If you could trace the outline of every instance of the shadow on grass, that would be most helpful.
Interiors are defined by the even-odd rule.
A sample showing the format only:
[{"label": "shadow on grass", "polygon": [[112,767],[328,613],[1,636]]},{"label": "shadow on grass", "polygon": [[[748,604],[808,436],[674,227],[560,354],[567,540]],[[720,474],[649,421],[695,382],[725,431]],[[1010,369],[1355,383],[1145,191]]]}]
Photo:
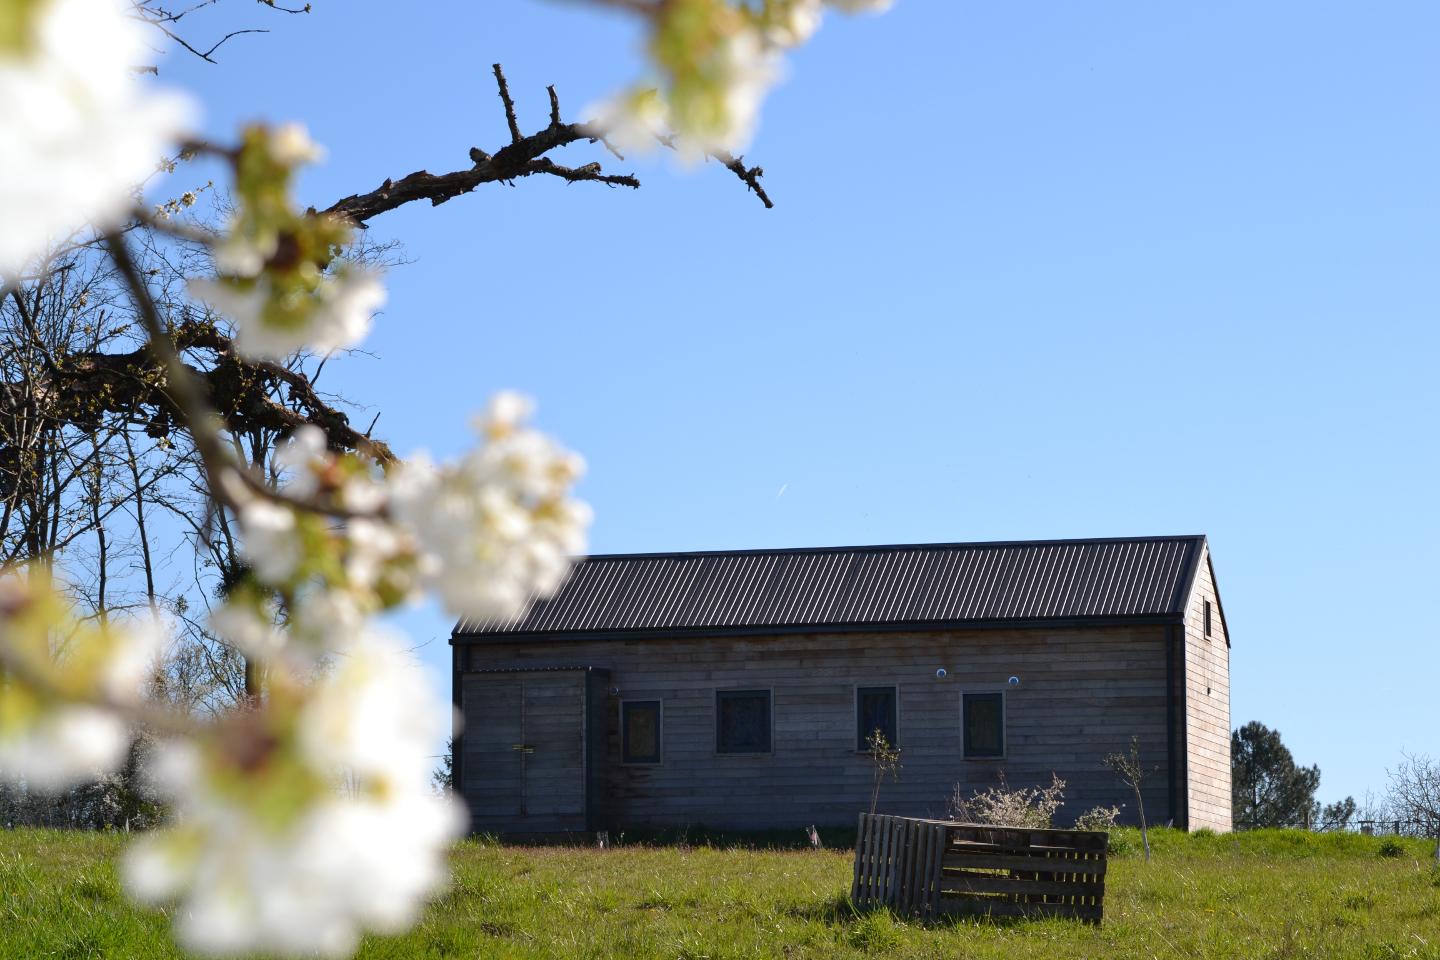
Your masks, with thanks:
[{"label": "shadow on grass", "polygon": [[887,907],[857,908],[847,893],[842,891],[816,902],[792,907],[786,911],[787,915],[801,920],[820,923],[832,928],[846,929],[865,926],[869,931],[866,938],[877,936],[876,929],[894,926],[906,926],[921,929],[945,929],[983,925],[988,927],[1005,928],[1026,926],[1052,919],[1041,917],[1019,917],[964,914],[942,914],[931,917],[915,917],[896,914]]},{"label": "shadow on grass", "polygon": [[793,906],[786,911],[788,915],[801,920],[817,922],[830,926],[842,926],[854,923],[861,919],[864,914],[854,906],[848,894],[842,891],[816,902]]},{"label": "shadow on grass", "polygon": [[[773,851],[804,850],[812,847],[807,831],[794,829],[745,831],[714,829],[698,825],[681,828],[640,828],[612,831],[607,834],[610,847],[666,847],[679,848],[702,847],[724,850],[736,849]],[[481,847],[506,846],[543,847],[593,847],[598,845],[598,835],[589,831],[553,834],[472,834],[463,843]],[[820,832],[821,849],[835,851],[854,850],[857,830],[837,827]]]}]

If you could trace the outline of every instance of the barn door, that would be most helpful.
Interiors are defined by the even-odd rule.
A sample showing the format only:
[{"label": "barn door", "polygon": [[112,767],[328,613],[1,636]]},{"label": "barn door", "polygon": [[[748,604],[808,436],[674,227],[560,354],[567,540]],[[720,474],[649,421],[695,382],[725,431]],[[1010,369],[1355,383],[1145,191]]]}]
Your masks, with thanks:
[{"label": "barn door", "polygon": [[463,732],[463,779],[461,789],[479,829],[496,829],[490,822],[518,817],[521,813],[523,792],[522,752],[514,748],[523,743],[521,718],[524,690],[520,681],[498,674],[465,676],[462,690]]},{"label": "barn door", "polygon": [[585,816],[584,688],[582,674],[572,672],[536,676],[522,681],[522,817],[541,820]]},{"label": "barn door", "polygon": [[555,832],[586,829],[586,679],[583,671],[535,671],[465,675],[463,684],[464,750],[462,791],[470,807],[475,829],[502,832]]}]

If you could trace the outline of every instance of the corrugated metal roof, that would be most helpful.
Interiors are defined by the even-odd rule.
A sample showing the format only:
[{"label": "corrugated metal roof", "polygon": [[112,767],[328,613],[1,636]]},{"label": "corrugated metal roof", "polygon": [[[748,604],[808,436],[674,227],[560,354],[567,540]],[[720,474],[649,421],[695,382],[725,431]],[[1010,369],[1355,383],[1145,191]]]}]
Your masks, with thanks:
[{"label": "corrugated metal roof", "polygon": [[557,634],[888,625],[1096,618],[1180,616],[1205,541],[1203,536],[1071,540],[965,543],[595,556],[579,561],[554,597],[532,602],[525,614],[512,621],[461,621],[454,630],[456,637],[513,634]]}]

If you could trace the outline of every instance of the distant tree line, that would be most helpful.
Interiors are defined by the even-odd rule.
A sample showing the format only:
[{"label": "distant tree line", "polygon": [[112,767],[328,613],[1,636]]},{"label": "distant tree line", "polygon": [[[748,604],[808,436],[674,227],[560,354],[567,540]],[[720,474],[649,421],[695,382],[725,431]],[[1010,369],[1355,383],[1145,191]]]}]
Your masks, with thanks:
[{"label": "distant tree line", "polygon": [[37,793],[27,790],[24,785],[0,780],[0,828],[11,829],[26,827],[141,830],[157,825],[165,815],[164,806],[149,788],[141,769],[144,758],[142,741],[137,740],[131,747],[127,761],[121,769],[60,793]]},{"label": "distant tree line", "polygon": [[[1282,740],[1280,732],[1253,720],[1231,734],[1233,820],[1236,829],[1283,827],[1324,830],[1346,830],[1365,822],[1392,825],[1394,832],[1440,839],[1440,763],[1427,756],[1404,754],[1400,766],[1388,771],[1389,782],[1381,799],[1367,798],[1362,806],[1351,796],[1323,806],[1315,799],[1321,776],[1319,766],[1300,766]],[[1435,852],[1440,860],[1440,841]]]}]

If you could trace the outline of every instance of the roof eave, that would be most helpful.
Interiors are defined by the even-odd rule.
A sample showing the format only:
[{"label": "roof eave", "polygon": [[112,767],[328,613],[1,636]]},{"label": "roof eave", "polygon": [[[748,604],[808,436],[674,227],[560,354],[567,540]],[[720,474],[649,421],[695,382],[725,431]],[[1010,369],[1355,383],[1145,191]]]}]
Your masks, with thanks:
[{"label": "roof eave", "polygon": [[1185,622],[1183,613],[1168,612],[1147,614],[1015,619],[877,622],[865,623],[795,624],[694,627],[663,629],[626,629],[591,631],[533,631],[466,633],[455,630],[451,632],[450,643],[521,643],[539,641],[558,643],[612,640],[669,640],[695,638],[818,635],[837,633],[887,633],[997,630],[1076,629],[1090,627],[1169,625]]}]

